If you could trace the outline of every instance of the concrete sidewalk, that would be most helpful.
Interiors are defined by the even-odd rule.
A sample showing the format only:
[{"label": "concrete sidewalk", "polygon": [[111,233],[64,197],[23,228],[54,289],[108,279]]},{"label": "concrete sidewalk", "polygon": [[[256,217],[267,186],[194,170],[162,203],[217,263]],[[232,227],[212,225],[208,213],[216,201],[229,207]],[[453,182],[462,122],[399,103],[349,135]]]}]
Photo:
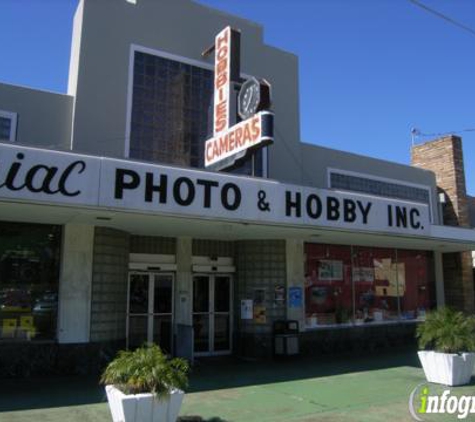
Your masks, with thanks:
[{"label": "concrete sidewalk", "polygon": [[[413,349],[387,354],[375,354],[363,357],[343,356],[332,358],[297,359],[285,361],[246,362],[235,359],[215,359],[198,362],[191,376],[190,385],[181,413],[183,421],[230,422],[277,422],[282,421],[309,422],[313,421],[332,422],[412,421],[408,408],[409,395],[416,386],[425,380]],[[42,421],[47,422],[105,422],[111,420],[103,388],[97,385],[97,378],[85,377],[24,380],[2,380],[0,387],[0,422]],[[475,394],[475,386],[470,386],[454,389],[457,394]],[[431,414],[431,421],[454,421],[458,419],[453,415],[442,415],[435,419]]]}]

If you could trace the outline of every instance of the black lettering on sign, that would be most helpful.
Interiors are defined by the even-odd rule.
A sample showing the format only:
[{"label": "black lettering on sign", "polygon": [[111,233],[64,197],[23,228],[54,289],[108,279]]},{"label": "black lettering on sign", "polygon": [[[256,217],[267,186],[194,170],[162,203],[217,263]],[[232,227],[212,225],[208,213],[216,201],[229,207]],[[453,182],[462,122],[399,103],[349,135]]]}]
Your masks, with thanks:
[{"label": "black lettering on sign", "polygon": [[154,174],[148,171],[145,176],[145,202],[152,202],[155,191],[159,194],[159,203],[165,204],[167,201],[167,196],[168,178],[166,174],[160,174],[159,184],[154,184]]},{"label": "black lettering on sign", "polygon": [[[189,206],[193,201],[195,197],[195,188],[193,182],[189,178],[185,177],[181,177],[176,179],[174,183],[173,189],[173,193],[174,199],[176,203],[182,206]],[[186,186],[186,196],[183,196],[183,191],[182,186]]]},{"label": "black lettering on sign", "polygon": [[363,220],[363,224],[368,224],[368,219],[372,204],[371,202],[366,203],[366,205],[365,205],[360,201],[358,199],[357,203],[358,207],[360,210],[362,214]]},{"label": "black lettering on sign", "polygon": [[69,192],[66,186],[67,181],[70,175],[76,167],[81,168],[76,173],[80,174],[86,169],[86,165],[84,161],[77,161],[70,164],[64,171],[59,180],[58,184],[58,188],[61,193],[66,196],[73,197],[78,195],[82,192],[79,190],[73,192]]},{"label": "black lettering on sign", "polygon": [[328,198],[327,196],[327,219],[331,221],[337,221],[340,217],[340,212],[339,210],[340,204],[337,198],[329,196]]},{"label": "black lettering on sign", "polygon": [[[32,167],[28,172],[25,181],[25,186],[32,192],[44,192],[48,194],[54,194],[59,192],[59,189],[51,190],[51,183],[58,170],[58,167],[49,167],[45,165],[40,164]],[[36,188],[35,186],[35,177],[39,175],[36,179],[41,178],[41,173],[42,169],[45,173],[43,175],[43,179],[41,183],[40,182]]]},{"label": "black lettering on sign", "polygon": [[354,201],[349,199],[344,199],[343,204],[344,221],[347,222],[354,222],[357,218],[355,210],[356,210],[356,205]]},{"label": "black lettering on sign", "polygon": [[126,169],[117,168],[116,171],[114,199],[123,199],[123,194],[124,190],[134,190],[139,186],[140,182],[140,177],[138,173],[132,170]]},{"label": "black lettering on sign", "polygon": [[82,192],[79,190],[73,191],[69,191],[67,185],[68,180],[73,172],[80,174],[86,169],[86,162],[79,160],[71,163],[63,170],[55,188],[52,183],[59,171],[58,167],[39,164],[32,166],[26,173],[23,183],[17,180],[19,172],[22,166],[21,162],[26,157],[22,152],[16,155],[18,162],[14,162],[10,167],[4,180],[0,185],[0,189],[4,187],[11,191],[18,191],[25,189],[33,193],[44,193],[50,195],[60,193],[65,196],[73,197],[78,195]]},{"label": "black lettering on sign", "polygon": [[313,219],[317,219],[321,216],[322,212],[322,203],[320,197],[315,194],[310,194],[307,198],[306,204],[306,208],[308,216]]},{"label": "black lettering on sign", "polygon": [[400,227],[407,228],[408,221],[407,220],[407,209],[404,207],[395,206],[395,222],[397,227]]},{"label": "black lettering on sign", "polygon": [[296,191],[295,196],[295,200],[292,199],[292,192],[290,191],[286,191],[286,214],[287,218],[292,216],[292,211],[293,209],[295,213],[295,217],[301,217],[301,193]]},{"label": "black lettering on sign", "polygon": [[[221,202],[224,208],[228,210],[233,211],[240,207],[242,197],[241,192],[239,188],[236,184],[232,183],[227,183],[222,187],[221,194]],[[231,203],[229,192],[233,192],[233,200]]]},{"label": "black lettering on sign", "polygon": [[206,180],[202,179],[197,179],[197,184],[200,185],[204,186],[204,200],[203,204],[204,208],[210,208],[211,206],[212,199],[211,198],[211,191],[213,187],[219,187],[219,183],[215,181]]},{"label": "black lettering on sign", "polygon": [[409,216],[410,214],[410,226],[415,229],[423,228],[419,220],[420,214],[419,210],[415,208],[412,208],[410,211]]},{"label": "black lettering on sign", "polygon": [[[8,172],[4,182],[0,186],[0,188],[5,187],[10,190],[13,191],[18,191],[24,188],[25,184],[18,186],[14,186],[14,182],[18,172],[21,167],[21,163],[19,162],[14,162],[11,166]],[[24,158],[24,154],[20,153],[15,157],[19,160],[23,160]]]}]

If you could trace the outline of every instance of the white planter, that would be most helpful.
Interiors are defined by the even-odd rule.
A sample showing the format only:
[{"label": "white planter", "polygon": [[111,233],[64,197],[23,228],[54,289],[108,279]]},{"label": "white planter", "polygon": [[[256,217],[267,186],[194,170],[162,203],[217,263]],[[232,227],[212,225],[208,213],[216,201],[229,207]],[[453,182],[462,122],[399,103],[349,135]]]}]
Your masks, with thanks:
[{"label": "white planter", "polygon": [[172,390],[168,398],[162,399],[158,399],[153,394],[149,393],[131,395],[127,395],[111,385],[105,387],[112,416],[114,422],[175,422],[178,416],[184,395],[183,391],[176,389]]},{"label": "white planter", "polygon": [[427,381],[430,382],[452,386],[464,385],[469,383],[471,378],[475,360],[475,353],[450,354],[440,353],[432,351],[419,351],[418,354],[426,376]]}]

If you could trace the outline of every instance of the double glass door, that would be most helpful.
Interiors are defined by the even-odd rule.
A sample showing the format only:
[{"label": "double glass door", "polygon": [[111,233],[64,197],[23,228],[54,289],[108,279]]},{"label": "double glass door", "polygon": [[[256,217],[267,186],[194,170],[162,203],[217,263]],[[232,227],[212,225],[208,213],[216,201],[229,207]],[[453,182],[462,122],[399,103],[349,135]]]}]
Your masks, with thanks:
[{"label": "double glass door", "polygon": [[129,277],[128,299],[127,316],[127,347],[132,348],[141,346],[145,343],[155,343],[159,345],[163,351],[170,354],[172,353],[173,316],[173,290],[174,278],[173,274],[142,272],[130,272]]},{"label": "double glass door", "polygon": [[231,341],[232,337],[232,279],[230,275],[205,275],[195,275],[193,278],[193,318],[194,340],[194,349],[195,355],[209,355],[230,354],[232,347]]}]

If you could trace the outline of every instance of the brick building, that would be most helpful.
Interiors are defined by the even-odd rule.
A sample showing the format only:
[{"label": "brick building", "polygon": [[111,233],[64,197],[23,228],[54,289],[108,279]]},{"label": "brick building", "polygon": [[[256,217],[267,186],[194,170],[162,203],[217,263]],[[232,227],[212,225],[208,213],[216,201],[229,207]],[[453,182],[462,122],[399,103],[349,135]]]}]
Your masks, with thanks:
[{"label": "brick building", "polygon": [[[440,197],[443,224],[467,228],[474,227],[470,212],[473,206],[473,199],[467,195],[462,145],[462,141],[460,137],[452,135],[412,147],[411,165],[435,172],[438,193]],[[470,313],[475,313],[472,253],[467,251],[462,253],[444,253],[443,258],[445,295],[446,304]]]}]

